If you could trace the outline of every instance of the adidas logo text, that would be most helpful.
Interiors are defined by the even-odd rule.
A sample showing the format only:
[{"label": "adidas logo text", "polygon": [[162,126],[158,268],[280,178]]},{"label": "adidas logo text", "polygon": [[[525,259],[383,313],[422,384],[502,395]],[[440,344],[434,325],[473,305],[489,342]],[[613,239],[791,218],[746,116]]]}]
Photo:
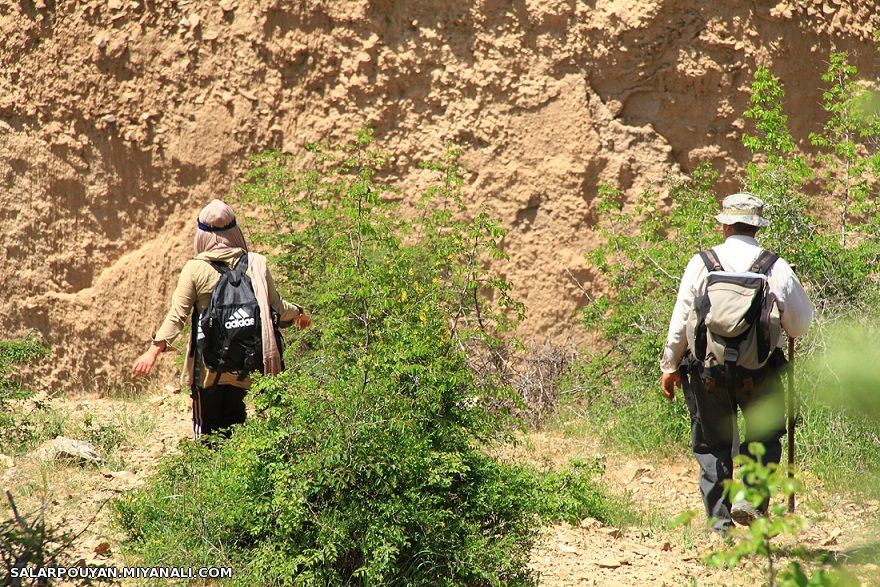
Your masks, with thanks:
[{"label": "adidas logo text", "polygon": [[248,314],[243,308],[239,308],[224,325],[226,329],[240,328],[248,326],[253,326],[255,323],[255,319]]}]

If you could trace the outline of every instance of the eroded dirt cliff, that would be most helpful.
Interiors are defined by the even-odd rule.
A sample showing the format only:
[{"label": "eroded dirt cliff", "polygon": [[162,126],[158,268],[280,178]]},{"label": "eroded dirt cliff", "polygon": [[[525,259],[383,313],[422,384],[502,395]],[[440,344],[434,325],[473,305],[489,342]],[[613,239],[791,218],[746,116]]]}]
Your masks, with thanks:
[{"label": "eroded dirt cliff", "polygon": [[9,0],[0,3],[0,245],[5,260],[0,281],[0,328],[6,338],[35,328],[53,348],[55,359],[39,377],[41,383],[73,389],[123,381],[130,364],[160,322],[180,267],[190,254],[194,215],[203,201],[227,194],[246,169],[248,155],[267,148],[295,150],[306,141],[343,139],[360,126],[372,124],[382,147],[395,154],[392,174],[412,197],[418,161],[441,154],[447,140],[462,146],[468,170],[466,193],[471,208],[486,204],[512,230],[504,242],[511,259],[502,267],[530,312],[523,334],[540,338],[582,336],[575,312],[583,298],[568,271],[589,286],[592,277],[582,258],[592,243],[593,205],[600,181],[614,182],[631,194],[709,159],[731,188],[747,156],[740,143],[750,77],[759,63],[770,66],[783,81],[796,136],[802,139],[820,123],[820,78],[830,49],[849,49],[862,70],[869,70],[877,56],[871,37],[880,19],[874,0],[726,4],[694,0],[514,0],[397,2],[390,0],[283,1]]}]

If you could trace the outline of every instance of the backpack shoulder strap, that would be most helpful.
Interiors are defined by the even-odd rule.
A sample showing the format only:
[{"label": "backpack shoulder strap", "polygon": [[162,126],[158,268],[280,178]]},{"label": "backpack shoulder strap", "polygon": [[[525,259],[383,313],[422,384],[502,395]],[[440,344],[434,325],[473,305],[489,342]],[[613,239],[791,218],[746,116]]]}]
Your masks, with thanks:
[{"label": "backpack shoulder strap", "polygon": [[[241,259],[236,263],[235,269],[231,269],[227,264],[221,261],[201,259],[212,266],[220,275],[221,279],[228,274],[230,274],[228,278],[233,285],[237,286],[241,280],[241,277],[247,269],[247,261],[242,266]],[[242,258],[247,257],[244,254]]]},{"label": "backpack shoulder strap", "polygon": [[230,271],[229,267],[224,263],[220,261],[204,259],[194,258],[194,260],[203,262],[208,264],[212,267],[219,273],[222,275],[229,271]]},{"label": "backpack shoulder strap", "polygon": [[201,377],[201,373],[200,364],[202,359],[198,351],[198,338],[199,320],[200,316],[195,304],[193,304],[191,326],[189,355],[192,361],[192,371],[191,391],[194,398],[198,390]]},{"label": "backpack shoulder strap", "polygon": [[246,252],[240,256],[234,267],[234,270],[238,271],[243,274],[247,271],[249,264],[249,253]]},{"label": "backpack shoulder strap", "polygon": [[763,250],[758,256],[752,265],[750,271],[754,273],[765,275],[769,272],[772,267],[779,258],[779,255],[769,251]]},{"label": "backpack shoulder strap", "polygon": [[244,253],[236,262],[233,268],[231,268],[225,263],[221,261],[201,259],[209,264],[222,275],[231,271],[236,271],[242,274],[246,272],[248,267],[248,253]]},{"label": "backpack shoulder strap", "polygon": [[221,276],[230,271],[228,265],[220,261],[210,260],[212,261],[206,261],[216,270],[221,274]]},{"label": "backpack shoulder strap", "polygon": [[724,269],[717,255],[712,248],[699,253],[706,267],[709,272],[718,271],[723,271]]}]

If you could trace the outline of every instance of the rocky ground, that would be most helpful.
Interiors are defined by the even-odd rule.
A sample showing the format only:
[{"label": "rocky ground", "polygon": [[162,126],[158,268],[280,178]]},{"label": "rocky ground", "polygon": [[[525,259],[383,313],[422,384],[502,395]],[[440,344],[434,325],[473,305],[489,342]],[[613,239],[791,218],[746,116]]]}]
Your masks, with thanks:
[{"label": "rocky ground", "polygon": [[[525,457],[546,464],[562,464],[573,458],[605,454],[605,479],[611,490],[631,495],[636,506],[648,512],[649,528],[618,529],[606,527],[594,520],[583,521],[577,528],[562,523],[546,529],[541,542],[535,550],[532,564],[542,575],[542,584],[550,586],[581,585],[760,585],[764,568],[750,562],[732,570],[710,569],[703,562],[709,552],[722,546],[721,541],[703,530],[701,513],[695,517],[690,527],[664,531],[663,526],[680,513],[691,510],[702,511],[697,485],[698,469],[694,460],[680,454],[657,462],[604,451],[594,438],[573,438],[559,432],[546,431],[529,433]],[[845,496],[826,493],[813,487],[800,501],[800,509],[811,521],[800,542],[807,548],[830,551],[839,561],[852,563],[851,568],[865,585],[880,585],[880,559],[863,555],[862,548],[875,540],[877,515],[880,505],[876,502],[857,502]]]},{"label": "rocky ground", "polygon": [[[102,436],[91,436],[92,444],[101,458],[100,462],[92,463],[80,457],[60,455],[55,459],[45,459],[45,451],[55,443],[50,437],[38,448],[27,453],[10,457],[0,471],[0,482],[13,496],[19,512],[29,519],[43,507],[48,525],[56,525],[78,537],[74,542],[71,556],[73,561],[82,561],[91,565],[125,564],[119,545],[121,537],[112,526],[112,516],[108,502],[142,483],[164,454],[175,450],[180,440],[191,434],[188,395],[162,393],[143,397],[100,398],[92,397],[38,399],[51,421],[46,424],[54,429],[57,422],[66,437],[88,438],[84,431],[112,427],[120,432],[109,451],[97,440]],[[3,519],[10,515],[8,503],[4,503]]]},{"label": "rocky ground", "polygon": [[[558,524],[545,528],[532,556],[532,567],[541,573],[541,584],[553,587],[572,585],[753,585],[761,580],[762,569],[751,563],[730,571],[710,569],[702,562],[707,553],[721,544],[702,530],[698,517],[690,527],[668,530],[668,522],[679,513],[701,508],[696,487],[696,464],[684,455],[674,455],[660,461],[629,457],[604,449],[594,438],[551,428],[529,433],[520,443],[503,448],[504,456],[551,467],[562,466],[573,458],[588,458],[601,455],[605,463],[604,480],[612,493],[630,495],[636,507],[646,513],[644,524],[623,529],[610,527],[590,518],[577,525]],[[120,427],[125,437],[99,465],[37,459],[32,452],[4,460],[0,474],[4,487],[11,491],[21,512],[32,512],[42,503],[47,504],[48,519],[82,535],[76,542],[74,557],[90,564],[135,564],[120,549],[121,536],[112,526],[107,501],[142,483],[162,455],[175,450],[180,440],[190,435],[188,396],[164,390],[144,396],[108,398],[87,397],[46,400],[67,431],[82,431],[84,420],[93,429],[105,423]],[[805,547],[828,550],[843,562],[849,561],[864,585],[880,585],[880,562],[858,549],[876,538],[876,526],[871,525],[880,510],[878,502],[856,502],[845,496],[812,489],[802,498],[800,508],[812,520],[804,535]]]}]

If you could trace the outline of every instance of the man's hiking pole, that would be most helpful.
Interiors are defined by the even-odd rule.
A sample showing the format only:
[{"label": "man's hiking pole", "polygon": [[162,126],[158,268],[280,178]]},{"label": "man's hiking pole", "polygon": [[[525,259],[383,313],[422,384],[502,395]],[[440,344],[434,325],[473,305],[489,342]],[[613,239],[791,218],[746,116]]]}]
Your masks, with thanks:
[{"label": "man's hiking pole", "polygon": [[[796,415],[795,411],[796,403],[794,381],[794,367],[795,337],[789,337],[788,352],[788,374],[787,372],[788,386],[787,419],[788,453],[788,475],[790,478],[794,476],[795,454],[795,427]],[[794,513],[795,509],[795,496],[793,492],[789,497],[788,504],[788,513]]]}]

